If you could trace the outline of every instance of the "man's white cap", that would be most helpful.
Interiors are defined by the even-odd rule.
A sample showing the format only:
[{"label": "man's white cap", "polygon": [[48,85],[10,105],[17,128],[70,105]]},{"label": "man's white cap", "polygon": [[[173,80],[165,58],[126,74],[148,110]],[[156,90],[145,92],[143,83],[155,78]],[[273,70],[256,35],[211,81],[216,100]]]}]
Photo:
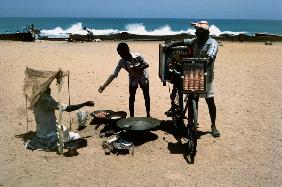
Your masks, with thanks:
[{"label": "man's white cap", "polygon": [[198,21],[200,22],[192,23],[190,24],[196,29],[200,29],[209,30],[209,26],[207,21]]}]

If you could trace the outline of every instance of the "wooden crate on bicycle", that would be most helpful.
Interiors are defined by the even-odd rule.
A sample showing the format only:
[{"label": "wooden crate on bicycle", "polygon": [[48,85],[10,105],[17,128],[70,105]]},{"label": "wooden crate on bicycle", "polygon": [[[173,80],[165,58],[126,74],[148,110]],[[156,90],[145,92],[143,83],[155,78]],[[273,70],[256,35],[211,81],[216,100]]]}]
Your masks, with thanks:
[{"label": "wooden crate on bicycle", "polygon": [[189,94],[193,93],[198,94],[206,94],[207,92],[207,62],[208,62],[206,58],[183,58],[181,59],[182,69],[182,85],[183,93]]}]

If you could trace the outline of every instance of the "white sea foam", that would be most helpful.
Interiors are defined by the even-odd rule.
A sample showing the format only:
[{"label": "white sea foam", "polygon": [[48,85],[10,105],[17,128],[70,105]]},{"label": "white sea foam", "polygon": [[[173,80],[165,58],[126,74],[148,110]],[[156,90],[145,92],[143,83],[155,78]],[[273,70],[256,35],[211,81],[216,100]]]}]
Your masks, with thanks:
[{"label": "white sea foam", "polygon": [[41,34],[44,36],[55,37],[68,37],[69,34],[79,34],[86,35],[87,33],[87,31],[83,30],[82,25],[82,23],[76,23],[78,24],[74,24],[69,28],[65,30],[60,27],[57,27],[53,29],[49,30],[41,30]]},{"label": "white sea foam", "polygon": [[222,34],[237,35],[242,34],[246,34],[248,33],[243,31],[241,32],[224,31],[220,31],[220,29],[214,25],[211,25],[209,31],[210,29],[210,34],[216,36],[218,36]]},{"label": "white sea foam", "polygon": [[[133,24],[128,24],[125,26],[125,30],[119,30],[110,28],[108,29],[104,29],[86,28],[89,30],[95,35],[107,35],[114,34],[122,32],[127,32],[132,34],[143,35],[174,35],[178,34],[185,33],[193,35],[195,34],[195,29],[193,28],[187,28],[187,30],[185,30],[173,31],[169,25],[165,25],[154,30],[149,31],[146,28],[142,23],[137,23]],[[66,29],[65,30],[60,27],[57,27],[53,29],[49,30],[41,30],[41,34],[44,36],[55,37],[68,37],[69,34],[77,34],[86,35],[87,31],[83,30],[82,23],[75,23],[77,24],[73,24],[70,28]],[[241,33],[247,33],[245,32],[238,32],[226,31],[222,31],[217,27],[215,25],[211,25],[210,28],[210,34],[216,36],[223,34],[237,35]]]},{"label": "white sea foam", "polygon": [[[238,32],[226,31],[222,31],[217,27],[215,25],[211,25],[209,29],[210,33],[210,35],[214,36],[218,36],[222,34],[237,35],[243,33],[247,33],[245,32]],[[195,35],[195,29],[188,29],[187,33],[194,35]]]},{"label": "white sea foam", "polygon": [[119,33],[119,31],[114,29],[107,29],[103,30],[89,29],[89,30],[93,32],[94,35],[107,35]]},{"label": "white sea foam", "polygon": [[138,24],[130,24],[126,25],[126,29],[125,31],[132,34],[143,35],[174,35],[183,33],[194,34],[195,30],[194,32],[193,29],[189,29],[185,31],[186,30],[174,31],[170,29],[172,28],[168,25],[165,25],[162,27],[156,29],[152,31],[147,31],[145,27],[142,23]]},{"label": "white sea foam", "polygon": [[152,31],[147,31],[145,26],[141,23],[137,24],[130,24],[126,25],[126,29],[125,31],[132,34],[143,35],[172,35],[179,34],[184,32],[186,31],[172,31],[169,25],[165,25],[165,26],[159,28]]},{"label": "white sea foam", "polygon": [[[82,23],[77,23],[75,24],[74,24],[69,28],[65,30],[60,27],[56,27],[55,29],[47,30],[41,30],[41,34],[44,36],[55,37],[68,37],[70,33],[71,34],[74,34],[87,35],[88,32],[82,28]],[[103,30],[99,30],[88,28],[86,29],[90,30],[95,35],[107,35],[116,33],[120,32],[118,30],[110,29]]]}]

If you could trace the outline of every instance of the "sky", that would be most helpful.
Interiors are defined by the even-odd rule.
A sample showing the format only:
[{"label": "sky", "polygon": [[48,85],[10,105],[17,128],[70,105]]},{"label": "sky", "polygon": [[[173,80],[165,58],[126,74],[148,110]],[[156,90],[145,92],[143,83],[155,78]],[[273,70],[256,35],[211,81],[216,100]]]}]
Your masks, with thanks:
[{"label": "sky", "polygon": [[194,18],[217,19],[261,19],[282,20],[282,0],[201,0],[0,0],[0,17],[80,17],[103,18]]}]

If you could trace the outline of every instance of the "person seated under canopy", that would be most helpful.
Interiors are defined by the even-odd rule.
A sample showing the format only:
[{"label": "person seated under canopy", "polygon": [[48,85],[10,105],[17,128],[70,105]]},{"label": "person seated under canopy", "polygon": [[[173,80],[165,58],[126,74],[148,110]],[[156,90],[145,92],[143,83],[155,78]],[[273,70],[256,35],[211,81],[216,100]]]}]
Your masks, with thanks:
[{"label": "person seated under canopy", "polygon": [[[36,136],[34,137],[26,143],[26,148],[33,150],[39,149],[44,150],[54,150],[58,147],[57,143],[58,143],[57,119],[55,114],[55,110],[59,110],[59,102],[55,101],[51,95],[51,89],[48,87],[46,91],[42,94],[33,108],[36,124]],[[68,112],[74,111],[79,109],[85,106],[94,106],[94,101],[87,101],[81,104],[73,105],[62,105],[62,110]],[[63,126],[63,138],[64,142],[75,139],[79,138],[79,135],[76,133],[69,132],[67,128]]]}]

